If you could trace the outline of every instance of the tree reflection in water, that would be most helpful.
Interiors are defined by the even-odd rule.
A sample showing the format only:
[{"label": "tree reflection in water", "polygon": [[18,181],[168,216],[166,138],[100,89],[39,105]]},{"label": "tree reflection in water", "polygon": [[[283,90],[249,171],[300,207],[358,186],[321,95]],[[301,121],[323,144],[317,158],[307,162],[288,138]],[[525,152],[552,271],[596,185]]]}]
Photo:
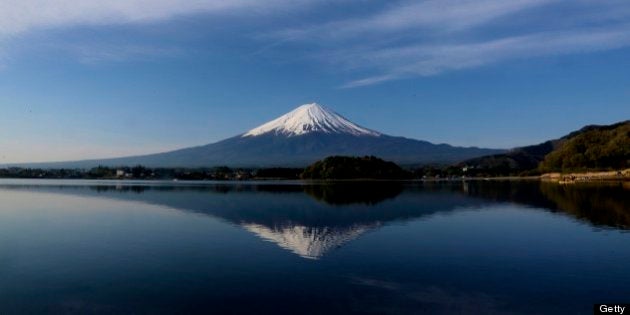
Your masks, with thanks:
[{"label": "tree reflection in water", "polygon": [[518,203],[535,209],[565,214],[598,227],[630,229],[630,185],[626,183],[601,183],[562,185],[535,181],[383,182],[358,182],[293,183],[278,182],[258,183],[204,183],[174,184],[156,182],[130,183],[122,182],[73,185],[44,185],[40,183],[27,185],[0,185],[0,189],[21,189],[119,199],[161,205],[182,211],[193,212],[211,216],[241,227],[302,257],[316,259],[370,231],[395,221],[404,221],[428,217],[437,214],[473,208],[483,210],[485,206],[506,203]]}]

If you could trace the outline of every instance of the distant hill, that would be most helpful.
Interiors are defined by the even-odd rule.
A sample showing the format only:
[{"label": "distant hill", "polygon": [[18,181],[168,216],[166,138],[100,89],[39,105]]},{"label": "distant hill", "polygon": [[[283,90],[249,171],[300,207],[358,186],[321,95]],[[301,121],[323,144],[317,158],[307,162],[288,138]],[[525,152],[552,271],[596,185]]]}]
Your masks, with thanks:
[{"label": "distant hill", "polygon": [[523,175],[522,173],[533,172],[537,169],[539,164],[544,160],[545,156],[551,152],[560,145],[561,140],[551,140],[535,145],[516,148],[505,153],[491,155],[470,159],[459,164],[463,167],[467,165],[470,170],[469,172],[479,172],[490,175]]},{"label": "distant hill", "polygon": [[491,175],[514,175],[533,174],[542,172],[617,169],[627,168],[630,164],[630,120],[609,125],[590,125],[569,134],[559,139],[551,140],[535,145],[516,148],[505,153],[484,156],[467,160],[458,165],[462,166],[468,166],[473,173],[485,173]]}]

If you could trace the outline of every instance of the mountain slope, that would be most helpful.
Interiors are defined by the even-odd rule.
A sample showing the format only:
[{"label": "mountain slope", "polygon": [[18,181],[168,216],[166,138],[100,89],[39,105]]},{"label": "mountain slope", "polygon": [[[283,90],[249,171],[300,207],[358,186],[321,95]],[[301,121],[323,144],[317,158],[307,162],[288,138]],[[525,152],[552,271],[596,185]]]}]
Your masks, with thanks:
[{"label": "mountain slope", "polygon": [[538,170],[543,171],[563,171],[561,170],[623,168],[630,166],[630,120],[609,125],[590,125],[582,128],[558,139],[548,141],[535,145],[516,148],[505,153],[485,156],[467,160],[459,164],[487,171],[497,174],[517,174],[523,172]]},{"label": "mountain slope", "polygon": [[35,166],[51,168],[72,167],[86,168],[101,165],[107,166],[142,165],[149,167],[210,167],[222,165],[237,167],[259,167],[286,166],[303,167],[331,155],[344,155],[357,156],[372,155],[403,164],[432,163],[451,163],[478,156],[502,152],[501,150],[456,147],[400,137],[389,136],[357,125],[327,108],[317,104],[303,105],[284,115],[240,135],[210,144],[162,153],[139,156],[109,159],[53,163],[41,163]]},{"label": "mountain slope", "polygon": [[576,133],[572,133],[565,139],[560,144],[556,149],[546,155],[544,159],[539,166],[542,171],[568,171],[591,170],[616,169],[624,169],[630,167],[630,121],[627,121],[607,126],[588,126]]}]

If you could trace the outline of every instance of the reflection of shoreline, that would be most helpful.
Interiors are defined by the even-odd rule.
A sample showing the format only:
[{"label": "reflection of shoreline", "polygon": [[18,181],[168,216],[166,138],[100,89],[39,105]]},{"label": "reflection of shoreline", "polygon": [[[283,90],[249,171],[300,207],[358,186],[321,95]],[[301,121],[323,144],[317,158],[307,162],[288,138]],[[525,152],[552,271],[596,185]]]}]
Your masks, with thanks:
[{"label": "reflection of shoreline", "polygon": [[403,191],[404,187],[401,183],[397,182],[378,183],[376,182],[358,182],[354,183],[326,183],[318,185],[303,185],[304,192],[315,199],[333,205],[342,205],[359,204],[374,205],[388,199],[392,199],[398,196]]},{"label": "reflection of shoreline", "polygon": [[557,208],[581,220],[586,220],[595,225],[626,229],[630,229],[630,198],[627,197],[630,193],[622,183],[609,183],[608,190],[617,193],[607,194],[602,193],[601,190],[606,189],[606,184],[600,185],[595,185],[587,183],[583,184],[565,185],[558,185],[554,183],[543,183],[539,186],[543,195],[556,204]]},{"label": "reflection of shoreline", "polygon": [[487,182],[465,183],[463,191],[466,195],[502,202],[514,202],[559,213],[563,213],[598,227],[607,227],[625,229],[630,229],[630,182],[612,182],[614,181],[579,183],[568,185],[561,185],[551,182],[525,182],[511,181],[505,182],[485,181]]},{"label": "reflection of shoreline", "polygon": [[[34,186],[8,189],[23,189],[48,193],[57,193],[140,202],[163,206],[182,211],[207,215],[242,228],[265,240],[269,241],[304,258],[318,259],[330,251],[342,246],[369,231],[395,221],[405,221],[482,205],[483,201],[446,191],[408,187],[406,197],[398,198],[405,188],[399,184],[370,183],[355,185],[326,183],[315,187],[298,185],[215,185],[203,187],[127,186]],[[8,187],[0,185],[0,190]],[[380,203],[386,199],[390,202]]]},{"label": "reflection of shoreline", "polygon": [[[243,219],[228,212],[223,213],[209,195],[224,196],[235,193],[241,196],[299,196],[304,194],[319,201],[325,207],[298,212],[288,209],[275,218],[289,217],[295,222],[308,225],[313,223],[330,224],[342,222],[351,226],[354,215],[342,215],[348,212],[337,210],[324,205],[362,207],[358,213],[365,219],[383,222],[393,220],[397,217],[404,220],[428,214],[424,211],[398,209],[394,212],[383,213],[374,207],[385,200],[396,201],[401,195],[415,195],[416,205],[428,202],[435,205],[430,212],[445,211],[467,204],[479,205],[489,201],[502,202],[514,202],[555,212],[564,212],[596,226],[630,229],[630,182],[613,182],[577,183],[569,186],[541,181],[505,181],[493,180],[409,182],[405,183],[396,181],[342,182],[321,183],[314,185],[281,182],[252,184],[246,183],[214,183],[206,185],[149,185],[145,182],[140,185],[123,185],[119,182],[100,182],[96,185],[68,185],[67,181],[62,182],[45,180],[16,184],[0,184],[0,189],[22,189],[97,196],[118,199],[125,199],[163,205],[183,210],[215,215],[239,222]],[[436,192],[453,195],[461,195],[474,198],[452,202],[451,198],[437,198]],[[260,204],[252,202],[249,207],[260,208]],[[283,222],[269,221],[270,226]],[[260,221],[264,216],[255,218]],[[302,218],[296,217],[299,212]],[[283,203],[287,200],[281,197]],[[256,221],[244,220],[251,223]]]},{"label": "reflection of shoreline", "polygon": [[595,226],[630,230],[630,186],[622,183],[561,185],[536,181],[437,181],[402,184],[398,182],[340,183],[324,183],[317,185],[289,184],[222,184],[182,186],[178,185],[117,185],[82,186],[52,185],[0,185],[3,190],[24,190],[131,201],[168,207],[176,210],[206,215],[243,228],[264,240],[270,241],[304,258],[316,259],[372,230],[397,221],[401,222],[426,218],[439,213],[446,213],[473,208],[480,209],[495,203],[516,203],[538,209],[571,216]]}]

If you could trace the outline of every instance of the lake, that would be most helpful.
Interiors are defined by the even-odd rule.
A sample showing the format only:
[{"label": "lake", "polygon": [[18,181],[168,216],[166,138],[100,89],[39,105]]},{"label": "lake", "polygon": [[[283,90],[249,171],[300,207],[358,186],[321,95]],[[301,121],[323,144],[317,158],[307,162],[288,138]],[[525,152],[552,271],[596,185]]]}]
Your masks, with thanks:
[{"label": "lake", "polygon": [[332,314],[450,314],[454,313],[513,314],[593,313],[593,303],[630,303],[630,183],[558,185],[533,181],[403,182],[357,182],[308,184],[299,182],[158,182],[43,180],[0,180],[0,313],[131,313]]}]

